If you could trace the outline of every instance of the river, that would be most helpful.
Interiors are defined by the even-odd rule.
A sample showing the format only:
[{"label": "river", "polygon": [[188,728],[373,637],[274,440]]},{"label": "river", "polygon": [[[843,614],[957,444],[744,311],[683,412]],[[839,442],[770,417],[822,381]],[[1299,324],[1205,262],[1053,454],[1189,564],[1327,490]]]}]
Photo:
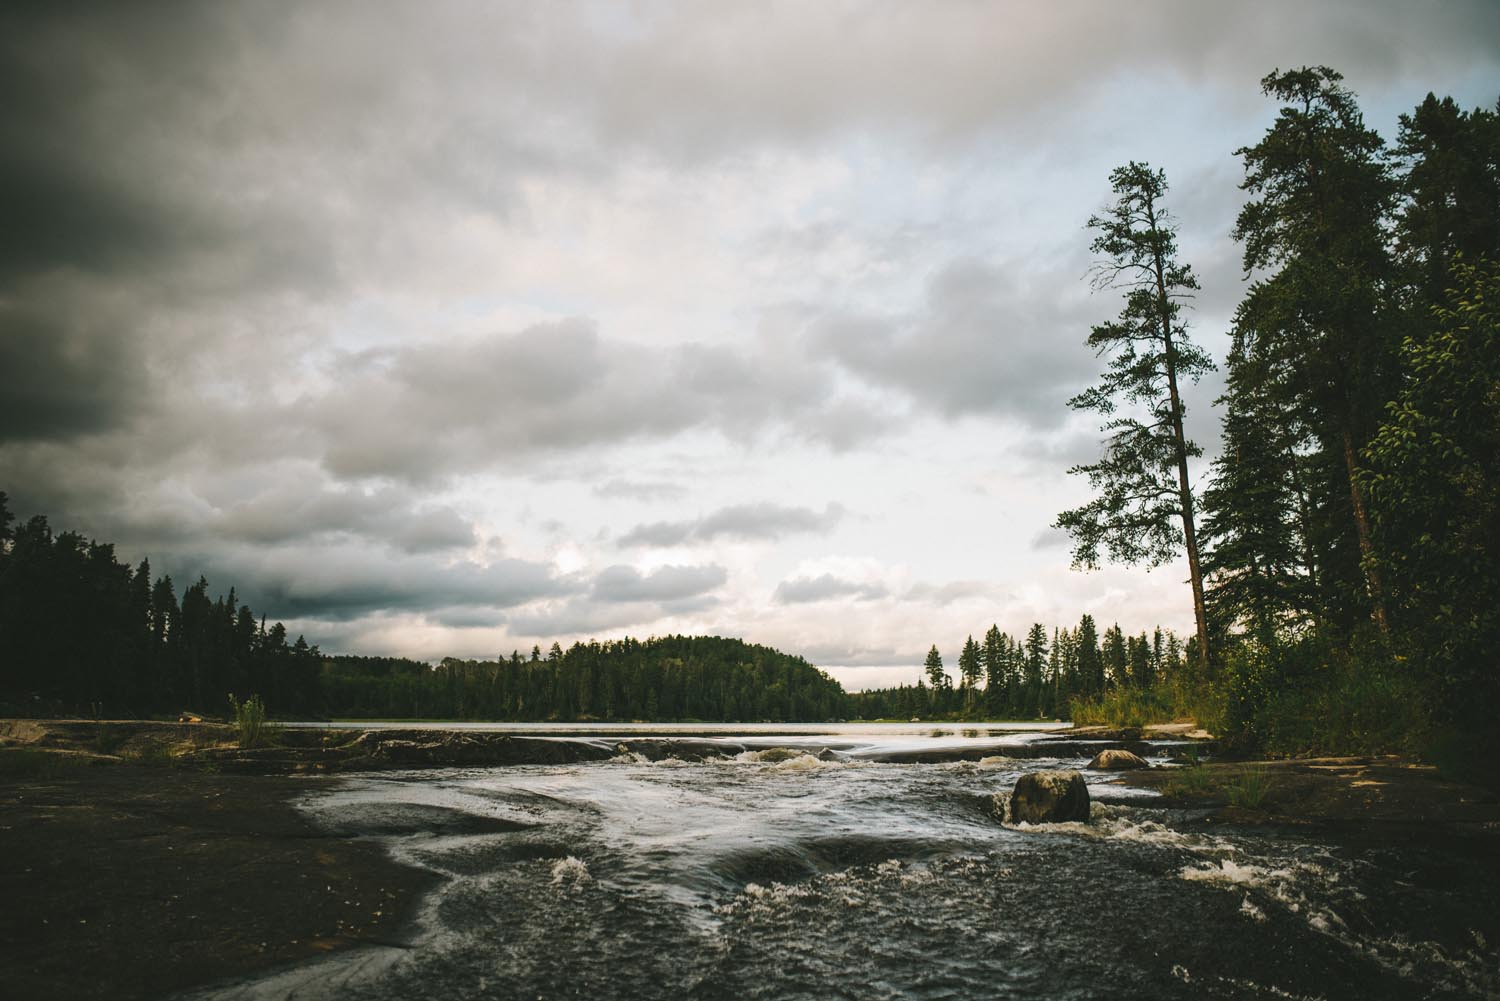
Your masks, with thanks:
[{"label": "river", "polygon": [[[444,877],[420,911],[409,942],[360,948],[186,996],[198,999],[683,999],[1482,998],[1500,995],[1496,944],[1500,867],[1477,846],[1453,837],[1387,836],[1353,829],[1232,827],[1208,822],[1202,812],[1163,810],[1152,795],[1088,773],[1094,809],[1089,823],[1009,827],[995,817],[995,800],[1026,770],[1083,767],[1091,750],[1021,728],[904,725],[823,727],[507,728],[560,740],[611,741],[669,730],[699,761],[627,751],[605,762],[358,775],[298,804],[331,833],[378,839],[396,858]],[[1153,764],[1167,766],[1168,745],[1154,745]]]}]

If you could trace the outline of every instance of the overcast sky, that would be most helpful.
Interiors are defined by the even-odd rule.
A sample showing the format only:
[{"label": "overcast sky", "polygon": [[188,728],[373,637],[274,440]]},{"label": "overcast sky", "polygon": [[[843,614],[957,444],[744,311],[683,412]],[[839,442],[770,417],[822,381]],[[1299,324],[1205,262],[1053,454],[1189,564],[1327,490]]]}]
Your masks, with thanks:
[{"label": "overcast sky", "polygon": [[[1192,331],[1218,357],[1243,282],[1230,231],[1241,197],[1235,148],[1255,142],[1276,113],[1257,83],[1271,69],[1323,63],[1339,70],[1383,134],[1431,89],[1472,108],[1500,98],[1500,19],[1492,2],[1262,3],[373,3],[6,6],[0,28],[0,480],[14,510],[118,544],[120,556],[239,596],[329,651],[490,657],[535,643],[675,632],[730,634],[804,655],[852,687],[914,680],[930,643],[952,661],[965,635],[1096,619],[1192,631],[1183,567],[1075,572],[1051,521],[1088,494],[1066,467],[1097,456],[1096,422],[1065,405],[1101,368],[1083,340],[1120,302],[1088,288],[1087,217],[1108,202],[1108,171],[1133,158],[1166,169],[1184,254],[1203,282]],[[1190,432],[1214,451],[1216,378],[1188,394]]]}]

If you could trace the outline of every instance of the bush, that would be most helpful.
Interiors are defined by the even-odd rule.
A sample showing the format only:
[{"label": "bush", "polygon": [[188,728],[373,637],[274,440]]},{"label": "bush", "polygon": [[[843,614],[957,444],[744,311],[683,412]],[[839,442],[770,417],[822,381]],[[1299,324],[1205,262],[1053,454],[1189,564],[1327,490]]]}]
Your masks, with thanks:
[{"label": "bush", "polygon": [[1226,731],[1246,736],[1256,748],[1272,755],[1418,753],[1427,739],[1429,715],[1422,687],[1404,662],[1390,656],[1373,640],[1359,639],[1347,650],[1320,642],[1312,637],[1277,644],[1245,643],[1228,654],[1223,680]]},{"label": "bush", "polygon": [[240,748],[251,748],[271,743],[275,728],[268,723],[264,705],[259,695],[252,695],[240,703],[232,693],[228,696]]}]

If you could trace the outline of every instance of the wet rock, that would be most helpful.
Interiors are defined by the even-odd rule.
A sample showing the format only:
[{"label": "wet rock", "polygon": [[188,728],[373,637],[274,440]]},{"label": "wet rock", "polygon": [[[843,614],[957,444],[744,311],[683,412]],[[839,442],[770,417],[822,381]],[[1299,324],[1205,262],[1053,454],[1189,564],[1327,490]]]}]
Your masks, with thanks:
[{"label": "wet rock", "polygon": [[623,751],[638,754],[647,760],[655,762],[670,758],[682,761],[696,762],[732,756],[745,750],[744,746],[707,740],[687,739],[640,738],[621,742],[616,746]]},{"label": "wet rock", "polygon": [[1017,781],[1010,798],[1008,811],[1010,823],[1055,823],[1072,821],[1087,822],[1090,814],[1090,798],[1081,772],[1073,771],[1042,771],[1022,775]]},{"label": "wet rock", "polygon": [[1143,769],[1151,767],[1147,761],[1139,755],[1128,750],[1116,749],[1107,749],[1100,752],[1092,759],[1087,767],[1093,770],[1124,770]]}]

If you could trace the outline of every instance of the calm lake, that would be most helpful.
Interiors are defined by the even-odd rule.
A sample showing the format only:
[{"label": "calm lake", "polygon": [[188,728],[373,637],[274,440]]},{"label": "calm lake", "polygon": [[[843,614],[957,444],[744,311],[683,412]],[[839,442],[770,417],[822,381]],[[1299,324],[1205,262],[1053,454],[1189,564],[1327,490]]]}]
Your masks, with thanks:
[{"label": "calm lake", "polygon": [[[438,770],[353,776],[298,805],[332,833],[376,839],[399,859],[443,876],[406,942],[362,948],[186,996],[208,999],[618,998],[622,999],[1317,998],[1486,998],[1500,994],[1500,864],[1460,838],[1425,836],[1418,824],[1396,837],[1347,828],[1238,828],[1206,823],[1201,813],[1161,810],[1150,794],[1089,774],[1095,812],[1089,823],[1010,828],[994,818],[994,798],[1028,770],[1083,767],[1093,750],[1082,744],[1045,744],[1039,726],[933,724],[580,726],[444,724],[592,742],[660,737],[691,749],[690,759],[633,752],[586,764]],[[1152,763],[1165,766],[1169,746],[1159,745]]]}]

